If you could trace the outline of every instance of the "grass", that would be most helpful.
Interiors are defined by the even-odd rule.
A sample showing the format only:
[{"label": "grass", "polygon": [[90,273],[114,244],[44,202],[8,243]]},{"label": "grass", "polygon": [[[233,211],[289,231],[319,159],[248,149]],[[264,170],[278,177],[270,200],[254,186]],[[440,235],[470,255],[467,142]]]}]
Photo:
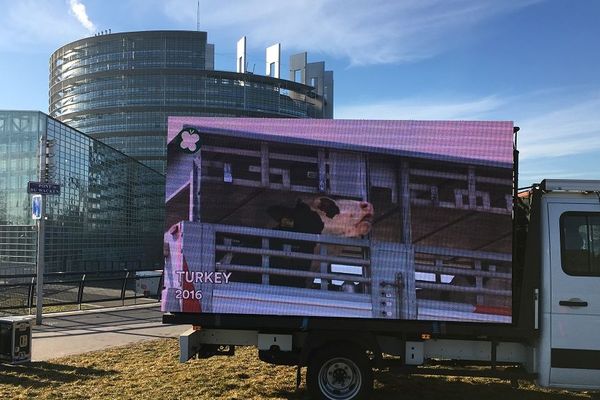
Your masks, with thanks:
[{"label": "grass", "polygon": [[[70,357],[16,366],[0,366],[0,399],[225,399],[307,399],[307,393],[304,387],[304,369],[302,387],[296,392],[295,385],[296,368],[271,365],[258,361],[256,349],[247,347],[237,348],[235,357],[216,357],[179,364],[177,339],[161,339]],[[431,399],[492,400],[525,399],[530,400],[589,399],[592,394],[583,392],[579,393],[538,388],[528,383],[522,383],[519,389],[512,389],[508,382],[479,378],[435,377],[400,377],[385,371],[377,371],[376,376],[374,399]]]}]

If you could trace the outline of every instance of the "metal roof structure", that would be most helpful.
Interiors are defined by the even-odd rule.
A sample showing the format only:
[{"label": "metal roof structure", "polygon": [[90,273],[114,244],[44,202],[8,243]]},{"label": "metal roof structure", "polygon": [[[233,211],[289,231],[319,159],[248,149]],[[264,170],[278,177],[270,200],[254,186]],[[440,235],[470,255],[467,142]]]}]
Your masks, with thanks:
[{"label": "metal roof structure", "polygon": [[453,162],[466,162],[474,164],[507,168],[512,168],[513,160],[513,121],[429,121],[407,120],[331,120],[295,119],[214,118],[208,117],[169,117],[168,139],[169,143],[183,127],[194,127],[201,132],[301,144],[319,144],[327,147],[431,159]]}]

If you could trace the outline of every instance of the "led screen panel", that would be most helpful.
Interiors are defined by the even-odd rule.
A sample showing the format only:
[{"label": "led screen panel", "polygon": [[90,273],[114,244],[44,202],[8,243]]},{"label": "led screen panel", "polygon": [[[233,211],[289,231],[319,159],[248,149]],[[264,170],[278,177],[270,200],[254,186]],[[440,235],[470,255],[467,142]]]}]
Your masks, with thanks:
[{"label": "led screen panel", "polygon": [[511,323],[512,319],[512,250],[513,122],[331,120],[171,117],[169,121],[166,191],[165,268],[162,308],[163,312],[306,316],[408,320],[430,320]]}]

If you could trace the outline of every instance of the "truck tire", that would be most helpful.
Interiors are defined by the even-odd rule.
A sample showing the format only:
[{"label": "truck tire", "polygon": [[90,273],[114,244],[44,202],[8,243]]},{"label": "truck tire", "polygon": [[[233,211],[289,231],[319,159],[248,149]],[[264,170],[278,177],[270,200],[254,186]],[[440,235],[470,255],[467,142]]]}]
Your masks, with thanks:
[{"label": "truck tire", "polygon": [[307,371],[307,388],[312,399],[341,400],[356,400],[369,398],[373,388],[373,374],[369,360],[365,352],[349,343],[347,346],[336,345],[332,347],[323,347],[314,354],[309,361]]}]

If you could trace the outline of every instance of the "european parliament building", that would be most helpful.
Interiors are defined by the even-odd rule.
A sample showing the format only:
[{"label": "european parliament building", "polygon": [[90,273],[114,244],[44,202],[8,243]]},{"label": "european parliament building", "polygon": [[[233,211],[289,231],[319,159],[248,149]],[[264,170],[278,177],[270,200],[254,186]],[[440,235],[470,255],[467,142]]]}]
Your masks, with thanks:
[{"label": "european parliament building", "polygon": [[160,267],[162,262],[162,235],[164,208],[164,176],[111,147],[91,138],[43,113],[34,111],[0,111],[0,275],[35,273],[37,233],[31,213],[31,195],[27,193],[28,181],[44,181],[61,184],[61,195],[46,195],[45,261],[47,272],[92,271]]},{"label": "european parliament building", "polygon": [[49,94],[49,115],[131,156],[164,174],[166,158],[166,129],[167,117],[181,115],[193,116],[315,118],[333,118],[333,72],[325,70],[324,62],[307,62],[306,52],[290,56],[288,80],[280,77],[280,45],[276,44],[266,49],[264,76],[250,71],[246,57],[246,37],[237,42],[236,72],[214,70],[214,45],[207,42],[207,33],[198,31],[145,31],[123,33],[101,34],[64,45],[53,53],[50,59]]},{"label": "european parliament building", "polygon": [[36,231],[31,215],[31,197],[26,190],[28,181],[46,181],[61,184],[61,195],[47,196],[45,248],[46,271],[96,271],[162,267],[162,232],[164,224],[164,175],[166,159],[167,117],[180,115],[303,118],[333,118],[333,72],[325,70],[325,62],[308,62],[306,52],[290,56],[288,80],[281,77],[281,47],[276,44],[266,49],[264,75],[256,74],[247,65],[245,36],[237,43],[236,72],[214,70],[214,45],[207,42],[207,33],[195,31],[147,31],[96,35],[67,44],[54,52],[50,58],[49,91],[49,115],[31,111],[0,111],[0,274],[30,273],[35,271]]}]

